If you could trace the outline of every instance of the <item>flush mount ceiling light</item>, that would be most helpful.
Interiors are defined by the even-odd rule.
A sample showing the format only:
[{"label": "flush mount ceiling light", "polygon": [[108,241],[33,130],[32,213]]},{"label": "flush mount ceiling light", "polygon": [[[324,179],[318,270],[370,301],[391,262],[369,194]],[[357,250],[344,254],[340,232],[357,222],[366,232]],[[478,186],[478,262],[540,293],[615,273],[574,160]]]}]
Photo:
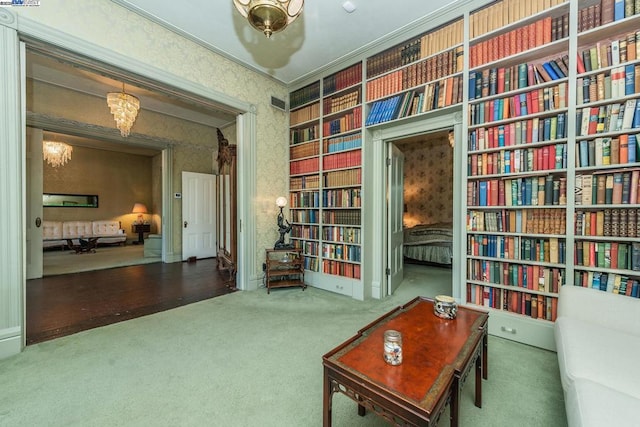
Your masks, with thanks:
[{"label": "flush mount ceiling light", "polygon": [[49,164],[53,167],[57,167],[62,166],[70,160],[73,149],[70,145],[61,142],[47,141],[43,141],[43,159]]},{"label": "flush mount ceiling light", "polygon": [[263,32],[268,39],[272,34],[283,30],[301,14],[305,0],[232,0],[238,11],[245,17],[254,28]]},{"label": "flush mount ceiling light", "polygon": [[116,127],[120,130],[122,136],[125,137],[129,136],[130,130],[136,119],[140,105],[139,99],[132,95],[125,93],[123,84],[122,92],[112,92],[107,94],[107,103],[116,123]]},{"label": "flush mount ceiling light", "polygon": [[344,10],[348,13],[351,13],[355,11],[356,7],[351,1],[345,1],[342,6]]}]

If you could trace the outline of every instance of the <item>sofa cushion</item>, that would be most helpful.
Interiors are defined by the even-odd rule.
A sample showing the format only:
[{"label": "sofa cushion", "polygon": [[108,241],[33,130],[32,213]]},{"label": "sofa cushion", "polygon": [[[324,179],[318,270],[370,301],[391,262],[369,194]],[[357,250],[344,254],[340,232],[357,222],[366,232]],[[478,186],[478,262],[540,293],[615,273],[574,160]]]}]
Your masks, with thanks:
[{"label": "sofa cushion", "polygon": [[59,240],[63,238],[63,225],[62,221],[51,221],[43,220],[42,223],[43,240]]},{"label": "sofa cushion", "polygon": [[105,220],[101,221],[92,221],[92,232],[93,236],[116,236],[124,234],[124,230],[120,228],[120,221],[110,221]]},{"label": "sofa cushion", "polygon": [[593,322],[587,322],[573,318],[561,316],[556,321],[554,331],[562,383],[566,394],[575,393],[575,382],[579,379],[590,380],[634,397],[640,399],[640,370],[634,368],[637,363],[637,356],[640,352],[640,340],[637,336],[602,326],[596,323],[598,318],[598,313],[592,313]]},{"label": "sofa cushion", "polygon": [[625,427],[638,426],[639,421],[637,411],[640,401],[633,397],[621,392],[589,380],[583,379],[576,379],[574,392],[566,395],[565,403],[568,423],[569,427],[597,427],[608,426]]},{"label": "sofa cushion", "polygon": [[63,226],[63,239],[71,238],[88,237],[93,235],[92,221],[64,221]]}]

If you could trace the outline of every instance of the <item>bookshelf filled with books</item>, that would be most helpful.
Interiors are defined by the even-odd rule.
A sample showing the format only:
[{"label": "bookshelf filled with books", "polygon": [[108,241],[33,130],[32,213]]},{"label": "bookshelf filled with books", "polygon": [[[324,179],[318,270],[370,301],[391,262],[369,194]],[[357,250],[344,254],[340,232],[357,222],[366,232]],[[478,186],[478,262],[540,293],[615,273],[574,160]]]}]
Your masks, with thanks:
[{"label": "bookshelf filled with books", "polygon": [[296,248],[300,249],[304,256],[303,263],[306,270],[315,271],[319,270],[320,234],[320,146],[321,142],[320,87],[319,81],[290,93],[290,148],[289,153],[290,165],[290,174],[289,189],[290,193],[291,237]]},{"label": "bookshelf filled with books", "polygon": [[640,21],[640,7],[636,11],[634,2],[613,2],[603,1],[599,8],[594,5],[581,7],[577,41],[576,115],[575,164],[574,270],[573,284],[632,297],[640,298],[640,248],[638,222],[640,203],[638,199],[640,168],[640,148],[636,137],[640,134]]},{"label": "bookshelf filled with books", "polygon": [[371,126],[461,104],[463,95],[463,52],[464,20],[458,19],[439,28],[416,37],[367,59],[366,64],[366,101],[368,106],[365,124]]},{"label": "bookshelf filled with books", "polygon": [[542,3],[533,2],[530,8],[514,8],[511,0],[494,3],[469,15],[469,48],[467,142],[466,281],[463,298],[469,303],[493,310],[545,321],[556,320],[558,289],[564,284],[566,275],[566,235],[568,155],[570,105],[569,100],[569,3],[560,3],[544,8]]},{"label": "bookshelf filled with books", "polygon": [[[350,295],[352,288],[348,280],[361,280],[361,254],[362,234],[361,230],[362,182],[361,166],[362,158],[362,62],[352,66],[324,78],[312,86],[319,88],[313,95],[319,107],[313,123],[314,128],[313,137],[300,144],[293,137],[298,130],[292,116],[291,127],[292,136],[290,154],[290,194],[292,210],[292,239],[295,246],[303,250],[305,257],[305,268],[313,273],[307,276],[311,285]],[[296,169],[300,161],[308,162],[308,168],[301,172]]]}]

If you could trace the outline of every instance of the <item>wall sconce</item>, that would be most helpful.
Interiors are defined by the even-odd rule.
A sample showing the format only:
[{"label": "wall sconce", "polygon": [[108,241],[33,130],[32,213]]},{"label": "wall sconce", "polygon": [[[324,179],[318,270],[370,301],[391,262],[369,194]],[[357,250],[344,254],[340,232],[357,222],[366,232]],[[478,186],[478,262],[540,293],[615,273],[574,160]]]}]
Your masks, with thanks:
[{"label": "wall sconce", "polygon": [[293,245],[290,243],[285,243],[285,234],[289,233],[291,229],[291,225],[288,220],[284,219],[283,209],[287,203],[287,198],[281,196],[276,199],[276,204],[279,208],[279,212],[277,218],[278,231],[280,235],[274,246],[274,249],[292,249]]},{"label": "wall sconce", "polygon": [[454,147],[455,141],[454,132],[449,132],[448,135],[449,144],[453,149]]}]

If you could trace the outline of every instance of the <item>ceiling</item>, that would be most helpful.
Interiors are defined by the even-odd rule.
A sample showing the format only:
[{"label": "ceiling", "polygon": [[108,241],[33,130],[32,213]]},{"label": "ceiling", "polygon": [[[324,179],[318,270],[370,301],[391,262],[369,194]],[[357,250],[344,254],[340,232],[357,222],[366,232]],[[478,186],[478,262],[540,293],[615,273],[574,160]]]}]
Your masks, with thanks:
[{"label": "ceiling", "polygon": [[301,16],[282,32],[276,33],[269,39],[250,25],[234,7],[231,0],[192,0],[188,2],[148,0],[111,0],[178,33],[214,51],[287,84],[299,79],[396,31],[401,28],[454,2],[450,0],[349,0],[356,8],[354,12],[348,14],[343,7],[344,0],[306,0]]}]

